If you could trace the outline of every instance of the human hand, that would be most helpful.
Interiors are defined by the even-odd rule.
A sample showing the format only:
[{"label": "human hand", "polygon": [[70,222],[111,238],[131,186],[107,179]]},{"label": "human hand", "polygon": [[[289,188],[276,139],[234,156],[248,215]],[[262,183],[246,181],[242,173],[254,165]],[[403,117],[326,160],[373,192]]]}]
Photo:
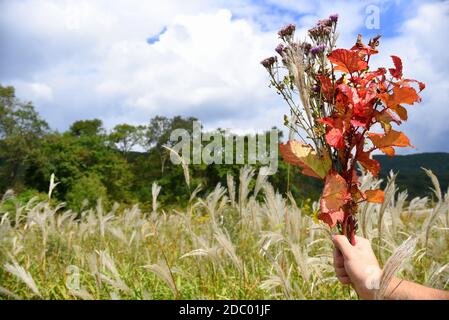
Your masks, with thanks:
[{"label": "human hand", "polygon": [[334,235],[332,238],[335,246],[334,255],[334,266],[337,277],[342,284],[351,284],[362,299],[374,299],[375,292],[378,288],[382,272],[368,239],[356,236],[356,245],[352,246],[345,235]]}]

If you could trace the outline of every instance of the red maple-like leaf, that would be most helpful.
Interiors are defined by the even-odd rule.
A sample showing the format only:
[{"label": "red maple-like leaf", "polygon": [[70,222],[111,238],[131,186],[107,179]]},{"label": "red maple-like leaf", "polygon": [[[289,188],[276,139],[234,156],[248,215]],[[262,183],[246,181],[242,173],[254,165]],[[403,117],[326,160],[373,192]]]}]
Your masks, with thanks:
[{"label": "red maple-like leaf", "polygon": [[339,210],[349,199],[350,201],[350,195],[347,190],[347,184],[343,177],[335,172],[331,172],[333,173],[328,174],[326,178],[323,193],[320,202],[320,207],[322,212],[335,211]]},{"label": "red maple-like leaf", "polygon": [[371,140],[374,146],[378,148],[387,155],[392,156],[395,154],[394,147],[409,147],[407,146],[414,147],[410,143],[409,139],[406,135],[401,132],[393,130],[389,130],[386,134],[368,133],[368,136]]},{"label": "red maple-like leaf", "polygon": [[337,49],[328,54],[328,59],[335,65],[333,70],[339,70],[350,74],[354,72],[363,70],[367,68],[368,66],[367,62],[362,60],[359,56],[357,52],[351,50],[343,49]]},{"label": "red maple-like leaf", "polygon": [[414,88],[407,86],[397,86],[393,88],[393,94],[384,93],[379,95],[379,96],[386,105],[391,108],[401,104],[409,104],[411,105],[417,102],[421,101],[421,99]]},{"label": "red maple-like leaf", "polygon": [[334,92],[334,87],[330,78],[325,76],[321,74],[317,76],[317,77],[321,85],[321,91],[326,101],[330,102],[333,100]]},{"label": "red maple-like leaf", "polygon": [[361,152],[358,156],[358,160],[360,164],[364,167],[364,169],[368,171],[375,177],[377,177],[380,171],[380,164],[377,160],[370,158],[370,156],[368,152]]},{"label": "red maple-like leaf", "polygon": [[384,193],[382,190],[378,189],[374,190],[369,190],[365,191],[366,200],[369,202],[378,203],[383,203],[384,201]]},{"label": "red maple-like leaf", "polygon": [[391,57],[393,61],[395,68],[389,68],[390,74],[394,77],[398,79],[402,78],[402,71],[403,67],[402,66],[402,62],[400,58],[394,55],[391,56]]},{"label": "red maple-like leaf", "polygon": [[336,211],[330,212],[324,212],[326,213],[321,212],[318,216],[318,219],[329,225],[331,228],[335,227],[338,221],[343,222],[344,216],[344,211],[341,209]]}]

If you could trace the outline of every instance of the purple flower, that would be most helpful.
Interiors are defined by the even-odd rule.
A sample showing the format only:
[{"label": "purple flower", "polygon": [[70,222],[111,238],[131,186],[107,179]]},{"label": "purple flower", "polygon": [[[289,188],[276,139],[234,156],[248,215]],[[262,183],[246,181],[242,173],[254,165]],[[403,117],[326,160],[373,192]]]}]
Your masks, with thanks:
[{"label": "purple flower", "polygon": [[279,44],[275,49],[275,50],[278,54],[282,56],[285,49],[284,45],[283,44]]},{"label": "purple flower", "polygon": [[328,27],[332,26],[332,21],[329,19],[321,19],[323,20],[319,20],[317,24],[318,27]]},{"label": "purple flower", "polygon": [[309,53],[309,52],[311,48],[311,44],[306,42],[303,42],[301,45],[302,48],[305,54]]},{"label": "purple flower", "polygon": [[312,38],[317,39],[323,36],[325,36],[332,32],[331,27],[319,24],[316,25],[316,26],[308,30],[309,34]]},{"label": "purple flower", "polygon": [[339,15],[337,14],[333,14],[329,16],[329,20],[330,20],[335,23],[339,20],[338,19]]},{"label": "purple flower", "polygon": [[292,35],[294,32],[296,28],[297,27],[293,24],[289,24],[281,29],[278,33],[278,35],[282,38],[284,38]]},{"label": "purple flower", "polygon": [[267,58],[261,61],[261,63],[264,67],[268,69],[272,67],[272,66],[277,60],[277,58],[275,57],[270,57],[268,58]]},{"label": "purple flower", "polygon": [[323,52],[325,49],[325,45],[323,44],[321,44],[317,46],[310,49],[310,53],[315,55],[319,53],[319,52]]},{"label": "purple flower", "polygon": [[320,92],[320,87],[318,85],[314,85],[313,87],[312,85],[312,91],[316,93]]}]

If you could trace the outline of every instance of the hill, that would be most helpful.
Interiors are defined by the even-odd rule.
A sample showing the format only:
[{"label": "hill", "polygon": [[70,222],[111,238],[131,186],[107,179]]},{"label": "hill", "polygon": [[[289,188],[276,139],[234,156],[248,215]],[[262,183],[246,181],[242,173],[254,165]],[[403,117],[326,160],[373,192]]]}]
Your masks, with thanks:
[{"label": "hill", "polygon": [[391,170],[398,173],[397,182],[400,189],[407,189],[411,197],[427,195],[431,194],[430,188],[432,184],[422,168],[426,168],[432,170],[438,178],[443,191],[447,191],[449,184],[449,153],[420,153],[422,154],[402,155],[398,155],[392,158],[384,155],[377,155],[373,157],[381,163],[381,177],[386,178]]}]

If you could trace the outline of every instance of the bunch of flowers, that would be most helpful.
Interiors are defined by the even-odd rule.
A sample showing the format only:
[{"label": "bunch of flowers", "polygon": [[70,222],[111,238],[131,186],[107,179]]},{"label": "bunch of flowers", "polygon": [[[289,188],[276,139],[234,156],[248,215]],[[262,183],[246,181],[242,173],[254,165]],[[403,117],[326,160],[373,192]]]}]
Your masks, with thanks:
[{"label": "bunch of flowers", "polygon": [[[320,202],[320,211],[318,218],[332,227],[338,226],[341,234],[346,235],[352,244],[355,244],[356,214],[360,203],[364,201],[379,203],[384,202],[384,195],[381,189],[361,191],[356,163],[376,177],[380,170],[380,163],[370,156],[373,151],[378,150],[390,156],[394,155],[396,147],[407,147],[412,145],[404,133],[393,129],[393,125],[399,125],[407,119],[407,110],[403,105],[411,105],[421,100],[418,93],[426,87],[422,82],[404,78],[401,59],[396,56],[391,56],[394,67],[371,70],[369,64],[371,56],[378,54],[379,36],[372,38],[366,46],[363,42],[360,34],[352,49],[336,49],[338,14],[325,19],[321,20],[312,28],[308,30],[309,42],[295,40],[295,26],[291,24],[280,30],[278,34],[282,42],[275,49],[278,55],[265,59],[261,63],[267,70],[271,80],[271,85],[290,107],[290,115],[284,115],[284,124],[290,128],[289,142],[280,145],[280,151],[285,161],[300,168],[302,174],[325,180]],[[300,139],[293,139],[296,134]]]}]

